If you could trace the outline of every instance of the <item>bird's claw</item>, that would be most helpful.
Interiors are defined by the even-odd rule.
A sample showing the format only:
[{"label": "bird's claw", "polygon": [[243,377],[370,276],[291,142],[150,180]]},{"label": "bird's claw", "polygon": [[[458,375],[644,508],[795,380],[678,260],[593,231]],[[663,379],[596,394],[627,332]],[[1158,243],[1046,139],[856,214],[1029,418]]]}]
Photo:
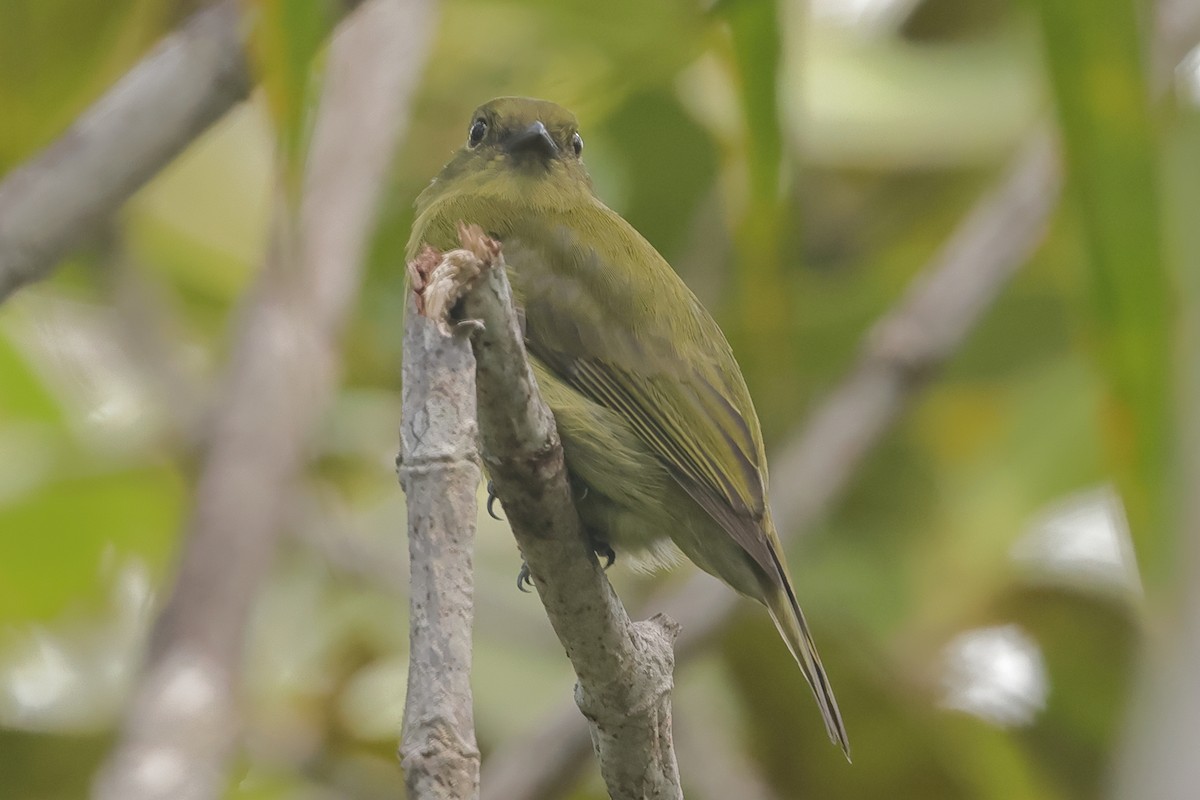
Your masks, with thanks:
[{"label": "bird's claw", "polygon": [[494,481],[489,480],[487,484],[487,491],[488,497],[486,507],[487,512],[494,520],[502,521],[503,518],[497,514],[494,507],[498,499],[497,495],[495,491]]},{"label": "bird's claw", "polygon": [[596,555],[604,558],[605,560],[603,567],[606,570],[614,564],[616,559],[616,554],[612,547],[607,542],[601,542],[594,547],[594,551]]},{"label": "bird's claw", "polygon": [[521,592],[528,593],[533,582],[532,577],[527,562],[523,561],[517,577],[517,587]]}]

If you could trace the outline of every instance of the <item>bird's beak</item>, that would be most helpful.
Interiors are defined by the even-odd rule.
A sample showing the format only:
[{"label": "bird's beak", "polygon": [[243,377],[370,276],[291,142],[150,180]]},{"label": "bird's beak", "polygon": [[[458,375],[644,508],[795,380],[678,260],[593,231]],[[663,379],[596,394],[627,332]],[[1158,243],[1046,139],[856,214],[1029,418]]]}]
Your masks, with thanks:
[{"label": "bird's beak", "polygon": [[536,121],[523,131],[511,135],[505,143],[505,149],[509,154],[526,153],[537,153],[548,158],[558,155],[559,148],[541,121]]}]

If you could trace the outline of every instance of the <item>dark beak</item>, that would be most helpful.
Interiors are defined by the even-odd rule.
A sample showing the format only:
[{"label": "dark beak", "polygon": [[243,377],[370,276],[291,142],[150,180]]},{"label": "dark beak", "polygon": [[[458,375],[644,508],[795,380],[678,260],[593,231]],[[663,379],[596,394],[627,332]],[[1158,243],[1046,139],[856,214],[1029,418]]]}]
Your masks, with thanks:
[{"label": "dark beak", "polygon": [[510,136],[505,143],[505,150],[511,154],[525,153],[538,154],[547,158],[556,156],[560,150],[541,121],[536,121],[526,129]]}]

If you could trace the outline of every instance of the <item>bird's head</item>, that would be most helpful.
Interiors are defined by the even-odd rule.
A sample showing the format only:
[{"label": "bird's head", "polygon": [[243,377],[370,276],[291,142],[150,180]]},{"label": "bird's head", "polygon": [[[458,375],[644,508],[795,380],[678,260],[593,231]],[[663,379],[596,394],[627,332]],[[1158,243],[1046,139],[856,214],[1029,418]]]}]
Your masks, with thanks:
[{"label": "bird's head", "polygon": [[519,191],[535,204],[563,204],[580,195],[591,196],[591,180],[582,162],[583,142],[575,115],[553,102],[523,97],[503,97],[489,101],[475,110],[468,125],[466,141],[418,201],[419,206],[430,194],[439,195],[445,192],[464,191],[484,195],[506,196]]}]

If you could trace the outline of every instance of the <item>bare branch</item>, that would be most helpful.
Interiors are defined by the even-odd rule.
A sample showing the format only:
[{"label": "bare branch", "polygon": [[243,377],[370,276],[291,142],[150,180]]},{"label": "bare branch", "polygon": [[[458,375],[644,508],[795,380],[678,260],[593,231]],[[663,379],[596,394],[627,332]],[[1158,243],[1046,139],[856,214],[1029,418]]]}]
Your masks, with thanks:
[{"label": "bare branch", "polygon": [[473,601],[473,550],[480,469],[476,443],[476,401],[474,389],[474,359],[467,338],[444,335],[409,302],[405,325],[400,475],[407,499],[410,570],[410,641],[408,683],[400,751],[409,800],[471,800],[478,797],[480,756],[475,737],[471,684]]},{"label": "bare branch", "polygon": [[413,266],[414,286],[424,294],[424,309],[450,309],[461,292],[441,297],[443,280],[467,288],[462,304],[475,352],[480,434],[484,460],[551,623],[577,674],[575,701],[589,722],[593,743],[609,793],[615,800],[682,797],[671,734],[670,697],[674,659],[671,647],[678,627],[661,615],[644,622],[632,623],[595,558],[576,513],[553,415],[542,400],[527,359],[498,242],[485,237],[478,228],[464,228],[459,232],[464,247],[441,256],[427,249]]},{"label": "bare branch", "polygon": [[116,208],[234,104],[246,97],[250,84],[238,29],[238,2],[229,0],[194,14],[180,30],[164,39],[153,51],[80,117],[70,130],[38,156],[9,175],[0,186],[0,301],[24,284],[44,277],[71,248],[92,233]]},{"label": "bare branch", "polygon": [[333,391],[337,369],[336,339],[357,290],[362,258],[382,185],[430,35],[432,6],[419,0],[373,0],[335,33],[304,184],[298,225],[281,202],[270,251],[258,286],[241,319],[228,378],[199,480],[175,587],[153,631],[143,677],[131,702],[118,745],[95,785],[95,797],[127,800],[212,798],[222,793],[225,768],[239,729],[236,700],[244,637],[253,600],[270,564],[294,477],[304,462],[305,435]]},{"label": "bare branch", "polygon": [[[237,0],[225,0],[196,13],[176,32],[170,35],[93,105],[58,140],[0,182],[0,303],[23,285],[46,277],[64,256],[97,230],[127,199],[250,91],[251,80],[245,60]],[[348,0],[334,5],[339,12],[348,12],[362,0]]]},{"label": "bare branch", "polygon": [[[1013,275],[1039,244],[1059,197],[1060,177],[1051,136],[1043,130],[1028,142],[998,185],[977,203],[927,268],[915,280],[905,297],[868,332],[858,363],[809,418],[800,431],[772,460],[772,484],[782,489],[773,494],[773,515],[785,541],[811,528],[846,489],[866,454],[875,446],[916,395],[955,351]],[[539,727],[558,732],[558,746],[547,751],[541,734],[506,745],[483,765],[484,797],[509,800],[548,798],[583,766],[586,751],[579,746],[584,733],[569,721],[569,709],[559,708]],[[698,574],[676,591],[656,596],[646,603],[647,610],[664,611],[681,624],[682,632],[676,644],[676,658],[683,664],[727,624],[738,602],[732,593]]]}]

